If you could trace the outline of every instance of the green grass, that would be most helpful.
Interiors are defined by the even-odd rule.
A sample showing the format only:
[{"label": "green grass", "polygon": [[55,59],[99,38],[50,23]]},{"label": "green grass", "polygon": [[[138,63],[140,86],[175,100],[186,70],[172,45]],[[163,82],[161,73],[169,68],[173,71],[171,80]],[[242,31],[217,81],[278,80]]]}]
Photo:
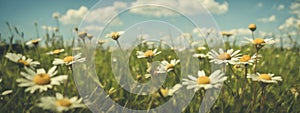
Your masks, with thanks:
[{"label": "green grass", "polygon": [[[296,113],[300,112],[299,103],[299,98],[295,98],[290,89],[296,87],[299,91],[300,83],[300,67],[298,64],[300,61],[298,57],[300,54],[298,50],[294,49],[288,50],[286,49],[282,50],[277,48],[267,47],[261,50],[260,53],[263,56],[260,60],[258,67],[258,72],[267,73],[273,73],[282,77],[284,81],[277,84],[268,85],[266,89],[266,98],[264,108],[264,112],[282,112],[280,113],[289,112]],[[37,107],[36,104],[39,100],[41,96],[51,96],[55,94],[55,92],[66,92],[67,96],[80,96],[77,92],[73,77],[64,66],[59,67],[59,74],[67,74],[71,77],[69,86],[66,90],[64,86],[60,86],[46,92],[30,94],[29,92],[24,92],[24,88],[17,87],[16,79],[21,77],[20,72],[25,70],[23,68],[3,57],[8,50],[2,50],[3,55],[0,56],[1,65],[0,66],[1,71],[0,74],[3,80],[1,84],[1,91],[8,89],[12,89],[13,93],[5,96],[1,96],[1,111],[18,112],[39,112],[43,109]],[[261,94],[261,88],[259,83],[253,82],[249,79],[245,79],[243,69],[238,68],[234,68],[234,71],[241,79],[236,78],[231,71],[226,72],[226,76],[229,76],[229,86],[232,88],[234,95],[232,95],[228,87],[224,85],[217,100],[210,110],[210,112],[218,113],[223,112],[259,112]],[[96,65],[96,71],[103,88],[108,92],[111,88],[115,88],[116,92],[109,94],[111,98],[121,105],[126,105],[127,108],[136,109],[147,109],[149,106],[149,102],[153,97],[153,103],[150,108],[154,108],[166,102],[171,97],[164,97],[149,95],[143,96],[139,96],[126,91],[121,88],[116,81],[111,70],[111,53],[109,50],[99,46],[96,51],[96,57],[95,61]],[[26,56],[41,62],[38,68],[43,68],[50,69],[54,56],[44,54],[54,48],[52,47],[45,48],[39,47],[37,51],[31,48],[26,49],[24,52]],[[146,78],[137,79],[137,75],[144,75],[146,68],[146,60],[135,58],[135,52],[132,52],[129,60],[130,68],[133,77],[140,82],[147,82]],[[183,112],[197,112],[199,108],[202,98],[200,95],[201,92],[197,92],[188,107]],[[161,50],[162,54],[155,58],[154,61],[160,61],[166,59],[170,56],[172,59],[177,57],[174,51],[166,50]],[[164,87],[169,87],[174,85],[175,75],[170,72],[163,86]],[[201,65],[205,64],[204,70],[209,73],[209,60],[198,61]],[[66,52],[54,58],[63,58],[67,54],[71,55],[70,47],[65,47]],[[89,112],[88,108],[76,109],[68,112]],[[252,51],[243,51],[250,46],[236,47],[236,49],[242,49],[242,53],[248,53]],[[176,71],[180,71],[180,67],[176,66]],[[253,105],[253,97],[257,98]],[[141,48],[146,49],[147,47],[141,45]],[[11,52],[19,51],[21,50],[11,50]],[[252,73],[254,69],[250,68],[250,72]],[[254,85],[257,88],[253,92],[254,87]],[[243,88],[246,91],[242,91]],[[206,53],[207,51],[202,52]]]}]

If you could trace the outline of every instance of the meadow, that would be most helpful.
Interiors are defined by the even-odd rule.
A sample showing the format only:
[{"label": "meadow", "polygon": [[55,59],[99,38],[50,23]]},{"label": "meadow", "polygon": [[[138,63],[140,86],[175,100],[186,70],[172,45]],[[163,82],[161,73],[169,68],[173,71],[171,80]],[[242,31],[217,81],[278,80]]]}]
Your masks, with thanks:
[{"label": "meadow", "polygon": [[[139,110],[147,110],[158,107],[166,102],[175,95],[184,96],[175,92],[181,88],[195,93],[189,105],[180,111],[188,113],[198,112],[202,100],[206,91],[220,88],[220,92],[215,102],[209,110],[212,113],[242,112],[281,113],[300,113],[300,100],[298,96],[300,92],[300,67],[299,63],[300,49],[299,45],[295,45],[288,48],[282,48],[268,42],[273,41],[266,38],[258,38],[254,36],[247,45],[235,45],[230,42],[225,42],[225,50],[220,51],[219,50],[213,51],[206,45],[189,49],[195,53],[193,61],[197,61],[200,66],[197,70],[204,70],[205,77],[197,76],[197,72],[189,73],[197,79],[192,79],[186,75],[181,75],[181,68],[185,67],[195,69],[195,67],[185,66],[180,57],[175,52],[176,48],[161,47],[160,44],[154,45],[149,45],[145,43],[138,45],[132,52],[127,54],[129,59],[130,72],[133,78],[140,83],[145,83],[152,77],[160,76],[157,72],[161,71],[166,74],[166,79],[163,83],[162,87],[157,90],[152,95],[139,95],[131,93],[123,89],[118,83],[112,71],[112,63],[119,59],[112,57],[112,51],[110,46],[104,46],[106,42],[99,41],[94,51],[87,51],[84,44],[81,48],[73,48],[74,43],[65,43],[64,37],[59,34],[59,28],[55,31],[46,33],[38,40],[25,41],[23,32],[22,32],[7,23],[10,33],[10,37],[1,37],[0,64],[0,94],[0,108],[1,112],[8,112],[17,113],[59,112],[82,113],[91,112],[84,104],[77,90],[73,74],[73,64],[85,64],[89,59],[87,55],[90,52],[95,56],[94,62],[97,75],[100,85],[98,85],[106,91],[106,95],[118,104],[127,108]],[[85,40],[87,44],[91,38],[96,38],[75,28],[74,33],[73,41],[81,42]],[[208,78],[214,75],[211,69],[212,62],[220,65],[225,66],[221,73],[215,73],[216,78]],[[114,32],[106,39],[118,43],[118,38],[123,38],[121,33]],[[159,61],[161,63],[158,71],[151,66],[153,61]],[[249,30],[256,32],[256,26],[249,26]],[[223,36],[229,38],[233,34],[227,33],[222,33]],[[81,56],[71,56],[74,51],[78,53],[82,53]],[[101,111],[101,107],[107,107],[104,102],[103,105],[96,105]],[[240,50],[239,54],[234,55],[235,50]],[[113,107],[105,112],[112,112]],[[225,51],[233,48],[231,52]],[[162,63],[164,59],[168,63]],[[167,111],[156,111],[159,112],[169,112]],[[256,58],[255,53],[259,54]],[[45,68],[45,72],[41,70]],[[173,87],[177,85],[181,87]],[[175,104],[181,102],[173,102]]]}]

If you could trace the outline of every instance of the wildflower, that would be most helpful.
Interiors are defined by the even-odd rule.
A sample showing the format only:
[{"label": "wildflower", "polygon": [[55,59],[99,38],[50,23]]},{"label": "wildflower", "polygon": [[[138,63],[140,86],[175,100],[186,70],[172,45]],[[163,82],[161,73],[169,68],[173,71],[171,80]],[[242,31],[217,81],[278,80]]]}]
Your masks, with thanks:
[{"label": "wildflower", "polygon": [[256,24],[249,24],[248,28],[249,28],[252,32],[256,30],[257,27]]},{"label": "wildflower", "polygon": [[83,108],[86,106],[82,103],[82,99],[75,96],[71,98],[65,97],[60,93],[56,93],[56,96],[54,97],[50,96],[42,97],[41,96],[40,103],[37,104],[37,106],[42,108],[46,110],[50,110],[54,112],[61,112],[68,111],[72,109],[79,108]]},{"label": "wildflower", "polygon": [[282,81],[282,78],[278,76],[276,77],[274,77],[274,74],[269,74],[271,73],[267,74],[262,74],[259,73],[255,74],[250,74],[246,77],[249,78],[250,78],[254,81],[262,82],[263,83],[278,83],[278,81]]},{"label": "wildflower", "polygon": [[91,34],[87,34],[87,38],[91,40],[93,37],[93,35]]},{"label": "wildflower", "polygon": [[[0,92],[0,96],[3,96],[11,94],[13,91],[14,90],[7,90],[3,91],[1,94]],[[0,84],[2,82],[2,78],[0,78]]]},{"label": "wildflower", "polygon": [[221,32],[222,36],[224,36],[228,37],[232,36],[232,33],[226,32]]},{"label": "wildflower", "polygon": [[61,64],[70,65],[77,62],[83,62],[87,59],[83,58],[81,58],[81,53],[78,54],[74,56],[66,56],[65,58],[61,59],[56,59],[58,58],[54,59],[54,60],[52,64],[57,65]]},{"label": "wildflower", "polygon": [[3,96],[11,94],[13,91],[14,90],[6,90],[4,91],[0,94],[2,96]]},{"label": "wildflower", "polygon": [[99,40],[98,43],[99,45],[103,45],[106,41],[102,40]]},{"label": "wildflower", "polygon": [[54,13],[53,13],[52,17],[56,19],[60,17],[60,13],[56,12]]},{"label": "wildflower", "polygon": [[37,61],[33,61],[33,60],[29,58],[25,59],[27,58],[21,54],[9,53],[8,53],[4,56],[13,62],[20,64],[22,66],[26,66],[31,68],[35,67],[41,63]]},{"label": "wildflower", "polygon": [[207,55],[203,54],[193,54],[193,57],[198,58],[200,60],[204,59],[208,56]]},{"label": "wildflower", "polygon": [[219,88],[226,79],[227,81],[227,77],[223,76],[226,74],[220,71],[221,70],[216,70],[216,71],[212,73],[209,77],[207,76],[206,75],[204,71],[198,71],[198,76],[197,78],[191,75],[188,75],[188,78],[190,79],[183,79],[183,85],[187,85],[187,89],[194,89],[195,93],[197,91],[201,88],[206,89],[204,90],[215,88]]},{"label": "wildflower", "polygon": [[158,73],[164,73],[174,70],[176,64],[177,64],[181,61],[179,60],[174,59],[170,61],[170,63],[165,60],[161,62]]},{"label": "wildflower", "polygon": [[253,44],[253,46],[254,44],[256,48],[259,49],[266,45],[272,44],[276,42],[271,38],[266,39],[258,38],[254,39],[246,38],[246,40]]},{"label": "wildflower", "polygon": [[41,40],[41,38],[36,39],[32,40],[31,40],[27,42],[26,43],[27,46],[34,46],[32,45],[36,46],[38,45],[38,44]]},{"label": "wildflower", "polygon": [[113,32],[109,34],[106,35],[106,37],[111,38],[114,40],[118,40],[119,37],[124,34],[124,31],[120,31],[118,32]]},{"label": "wildflower", "polygon": [[291,93],[295,96],[293,97],[296,98],[299,96],[299,93],[297,88],[292,88],[290,89]]},{"label": "wildflower", "polygon": [[197,49],[198,51],[202,51],[206,50],[206,47],[198,47]]},{"label": "wildflower", "polygon": [[262,57],[259,55],[257,56],[256,54],[252,56],[248,55],[243,55],[243,56],[239,58],[239,64],[249,65],[253,65],[253,64],[255,61],[256,57]]},{"label": "wildflower", "polygon": [[163,97],[165,97],[175,95],[173,94],[183,86],[179,84],[176,84],[175,86],[169,89],[170,88],[160,88],[159,90],[159,94]]},{"label": "wildflower", "polygon": [[79,38],[83,39],[87,36],[87,32],[83,31],[81,32],[79,32],[78,35]]},{"label": "wildflower", "polygon": [[52,51],[45,53],[49,55],[49,54],[52,55],[57,55],[65,51],[63,50],[65,49],[56,49]]},{"label": "wildflower", "polygon": [[66,75],[60,75],[54,76],[57,74],[56,67],[57,66],[53,66],[53,67],[49,69],[47,73],[46,73],[45,69],[37,69],[36,72],[30,69],[25,67],[25,69],[27,73],[23,72],[21,72],[21,75],[25,78],[20,78],[16,80],[19,84],[18,86],[21,87],[28,87],[25,89],[25,93],[26,92],[34,93],[37,90],[39,90],[39,92],[47,91],[48,89],[52,89],[54,85],[59,85],[64,81],[62,80],[66,80],[68,76]]},{"label": "wildflower", "polygon": [[238,60],[238,56],[240,56],[239,52],[241,51],[239,50],[235,51],[232,49],[230,49],[225,52],[224,51],[224,50],[220,48],[219,51],[219,53],[217,53],[217,52],[213,50],[209,52],[208,53],[208,57],[213,60],[209,61],[212,62],[213,62],[217,64],[221,64],[225,63],[226,65],[229,64],[237,64],[239,59]]},{"label": "wildflower", "polygon": [[154,51],[150,50],[148,50],[144,52],[140,51],[137,51],[137,58],[152,58],[157,55],[161,53],[161,51],[157,52],[157,49],[152,50]]}]

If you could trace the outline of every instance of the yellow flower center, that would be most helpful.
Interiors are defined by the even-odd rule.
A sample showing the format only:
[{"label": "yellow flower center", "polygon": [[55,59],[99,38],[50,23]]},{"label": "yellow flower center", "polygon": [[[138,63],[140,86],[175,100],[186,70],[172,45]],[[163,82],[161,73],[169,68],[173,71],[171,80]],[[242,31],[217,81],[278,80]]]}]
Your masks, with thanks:
[{"label": "yellow flower center", "polygon": [[58,54],[62,52],[60,49],[57,49],[53,51],[53,54]]},{"label": "yellow flower center", "polygon": [[34,44],[40,43],[38,42],[41,40],[38,39],[34,39],[36,40],[31,40],[31,43]]},{"label": "yellow flower center", "polygon": [[221,54],[217,57],[221,60],[230,60],[231,58],[230,54],[226,53],[223,53]]},{"label": "yellow flower center", "polygon": [[22,64],[26,66],[28,66],[30,64],[26,61],[21,59],[17,61],[19,62],[18,63]]},{"label": "yellow flower center", "polygon": [[45,85],[50,83],[51,81],[51,79],[49,75],[47,74],[38,74],[33,78],[33,82],[38,85]]},{"label": "yellow flower center", "polygon": [[56,101],[56,105],[59,106],[68,107],[72,105],[72,104],[69,99],[61,99]]},{"label": "yellow flower center", "polygon": [[168,95],[169,90],[167,89],[162,89],[161,87],[160,91],[161,93],[164,97]]},{"label": "yellow flower center", "polygon": [[246,62],[250,60],[251,58],[251,56],[249,55],[244,55],[240,58],[240,62]]},{"label": "yellow flower center", "polygon": [[154,56],[154,54],[152,50],[149,50],[145,52],[144,55],[146,57],[150,57]]},{"label": "yellow flower center", "polygon": [[256,24],[251,24],[247,27],[252,31],[255,31],[257,27],[256,28]]},{"label": "yellow flower center", "polygon": [[175,66],[172,64],[168,64],[166,67],[167,71],[169,69],[173,69]]},{"label": "yellow flower center", "polygon": [[210,82],[210,78],[206,76],[200,76],[199,78],[198,76],[197,82],[199,85],[204,84],[209,84]]},{"label": "yellow flower center", "polygon": [[257,39],[253,40],[253,44],[257,45],[264,44],[265,43],[264,39],[260,38],[255,38]]},{"label": "yellow flower center", "polygon": [[64,58],[63,61],[67,63],[68,63],[74,60],[74,57],[72,56],[68,56]]},{"label": "yellow flower center", "polygon": [[117,32],[112,32],[111,37],[113,38],[111,39],[117,40],[120,36],[121,35]]},{"label": "yellow flower center", "polygon": [[260,79],[267,80],[271,80],[273,78],[268,74],[260,74],[259,77]]}]

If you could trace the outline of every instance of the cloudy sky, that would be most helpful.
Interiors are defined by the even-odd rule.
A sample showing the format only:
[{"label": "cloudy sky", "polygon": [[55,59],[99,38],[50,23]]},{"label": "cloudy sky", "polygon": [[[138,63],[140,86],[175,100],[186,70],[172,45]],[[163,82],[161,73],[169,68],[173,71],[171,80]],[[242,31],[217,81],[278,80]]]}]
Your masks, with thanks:
[{"label": "cloudy sky", "polygon": [[[60,20],[61,33],[66,37],[70,37],[71,32],[74,27],[79,25],[83,17],[88,25],[84,26],[84,30],[94,30],[98,31],[103,29],[108,21],[113,17],[126,8],[137,6],[146,2],[149,3],[149,0],[133,0],[105,1],[101,3],[97,0],[90,0],[86,1],[78,0],[49,0],[51,1],[41,0],[38,1],[34,0],[2,0],[0,6],[1,15],[0,18],[0,32],[5,39],[8,36],[9,32],[5,23],[8,22],[18,28],[25,33],[26,39],[32,39],[36,38],[36,33],[34,29],[34,22],[38,22],[40,31],[42,34],[44,26],[56,26],[56,21],[52,16],[56,13],[60,14],[59,22]],[[288,33],[294,35],[298,33],[295,31],[300,23],[300,2],[296,0],[249,0],[245,1],[239,0],[151,0],[150,4],[160,4],[164,6],[169,6],[174,8],[185,15],[192,16],[200,14],[203,9],[199,8],[199,5],[189,1],[194,1],[201,2],[210,12],[215,20],[221,31],[226,31],[231,32],[237,35],[248,35],[249,31],[247,28],[248,24],[253,23],[258,25],[259,32],[258,34],[263,36],[271,32],[277,34],[282,34],[282,32],[289,31]],[[123,14],[122,16],[115,18],[111,24],[111,29],[118,30],[113,28],[124,28],[129,27],[139,20],[143,20],[144,18],[148,18],[154,19],[158,18],[162,20],[167,19],[174,19],[179,18],[174,12],[162,9],[155,12],[150,8],[141,9],[137,8],[129,11],[130,14]],[[86,14],[95,15],[99,16],[84,18]],[[175,18],[166,18],[172,16]],[[179,24],[177,26],[185,26]],[[181,21],[179,19],[175,21]]]}]

